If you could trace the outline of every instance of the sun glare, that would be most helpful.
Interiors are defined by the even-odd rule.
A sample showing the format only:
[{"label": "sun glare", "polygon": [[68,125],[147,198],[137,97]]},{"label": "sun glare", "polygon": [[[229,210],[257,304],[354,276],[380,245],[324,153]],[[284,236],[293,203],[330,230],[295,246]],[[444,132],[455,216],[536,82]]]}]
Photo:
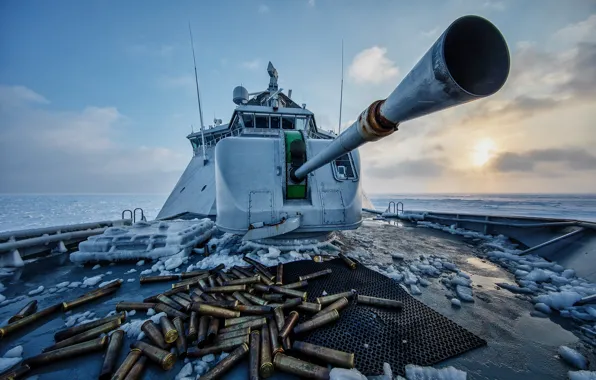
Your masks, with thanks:
[{"label": "sun glare", "polygon": [[489,138],[484,138],[484,139],[477,141],[474,147],[472,154],[472,161],[473,165],[479,167],[483,166],[490,160],[494,153],[495,149],[495,144],[493,140]]}]

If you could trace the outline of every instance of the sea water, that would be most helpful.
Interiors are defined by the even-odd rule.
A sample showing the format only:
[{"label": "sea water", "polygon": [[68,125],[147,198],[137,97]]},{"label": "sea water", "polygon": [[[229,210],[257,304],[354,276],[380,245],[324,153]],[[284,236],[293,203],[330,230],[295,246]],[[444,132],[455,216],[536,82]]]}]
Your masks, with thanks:
[{"label": "sea water", "polygon": [[[155,219],[168,194],[86,194],[84,195],[0,195],[0,231],[23,229],[98,221],[120,219],[124,209],[142,208],[147,219]],[[419,194],[369,194],[370,198],[377,209],[382,211],[386,209],[390,201],[402,202],[406,211],[429,211],[479,214],[529,216],[563,218],[596,221],[596,194]]]}]

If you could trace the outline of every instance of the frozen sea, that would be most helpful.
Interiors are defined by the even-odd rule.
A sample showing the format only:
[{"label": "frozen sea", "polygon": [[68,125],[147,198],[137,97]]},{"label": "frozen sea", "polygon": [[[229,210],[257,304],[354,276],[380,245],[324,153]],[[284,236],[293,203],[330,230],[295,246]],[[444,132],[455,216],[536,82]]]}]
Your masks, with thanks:
[{"label": "frozen sea", "polygon": [[[97,221],[119,219],[124,209],[142,208],[148,220],[155,219],[168,194],[87,194],[85,195],[0,195],[0,231]],[[385,210],[390,200],[403,202],[406,211],[433,211],[528,216],[565,218],[596,221],[596,194],[424,194],[420,195],[408,194],[373,194],[369,195],[377,210]]]}]

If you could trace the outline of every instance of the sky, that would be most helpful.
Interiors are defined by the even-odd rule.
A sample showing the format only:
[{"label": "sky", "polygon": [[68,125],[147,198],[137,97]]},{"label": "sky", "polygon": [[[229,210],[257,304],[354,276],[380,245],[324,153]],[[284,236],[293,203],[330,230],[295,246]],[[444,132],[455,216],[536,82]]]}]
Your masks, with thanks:
[{"label": "sky", "polygon": [[85,1],[65,0],[57,2],[21,0],[0,1],[0,193],[169,193],[190,159],[193,151],[185,136],[199,125],[188,26],[193,30],[205,120],[216,117],[228,121],[233,111],[232,89],[241,84],[251,92],[265,89],[268,83],[267,64],[271,60],[278,70],[280,87],[293,90],[293,99],[314,112],[319,128],[338,131],[341,70],[341,41],[344,41],[344,84],[342,124],[348,127],[372,101],[386,97],[441,34],[458,17],[472,13],[487,18],[501,30],[510,48],[511,70],[507,84],[492,97],[403,123],[395,134],[360,148],[363,186],[368,193],[406,193],[596,192],[596,1],[498,0],[394,1],[310,0],[260,1]]}]

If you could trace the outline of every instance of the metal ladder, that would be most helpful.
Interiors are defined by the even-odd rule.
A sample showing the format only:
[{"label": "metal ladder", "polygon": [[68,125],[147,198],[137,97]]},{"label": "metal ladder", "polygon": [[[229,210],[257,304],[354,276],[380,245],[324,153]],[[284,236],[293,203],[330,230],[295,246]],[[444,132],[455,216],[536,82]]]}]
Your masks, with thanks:
[{"label": "metal ladder", "polygon": [[122,219],[126,219],[125,216],[128,211],[130,218],[127,219],[131,219],[135,224],[137,220],[137,209],[140,213],[140,221],[147,221],[147,220],[144,214],[144,210],[141,208],[135,208],[134,211],[129,209],[127,209],[123,210],[121,215]]},{"label": "metal ladder", "polygon": [[404,207],[403,203],[399,201],[399,202],[390,201],[387,210],[387,212],[391,213],[391,206],[393,203],[393,214],[394,214],[398,215],[400,211],[399,205],[401,205],[401,213],[405,212],[404,211]]}]

